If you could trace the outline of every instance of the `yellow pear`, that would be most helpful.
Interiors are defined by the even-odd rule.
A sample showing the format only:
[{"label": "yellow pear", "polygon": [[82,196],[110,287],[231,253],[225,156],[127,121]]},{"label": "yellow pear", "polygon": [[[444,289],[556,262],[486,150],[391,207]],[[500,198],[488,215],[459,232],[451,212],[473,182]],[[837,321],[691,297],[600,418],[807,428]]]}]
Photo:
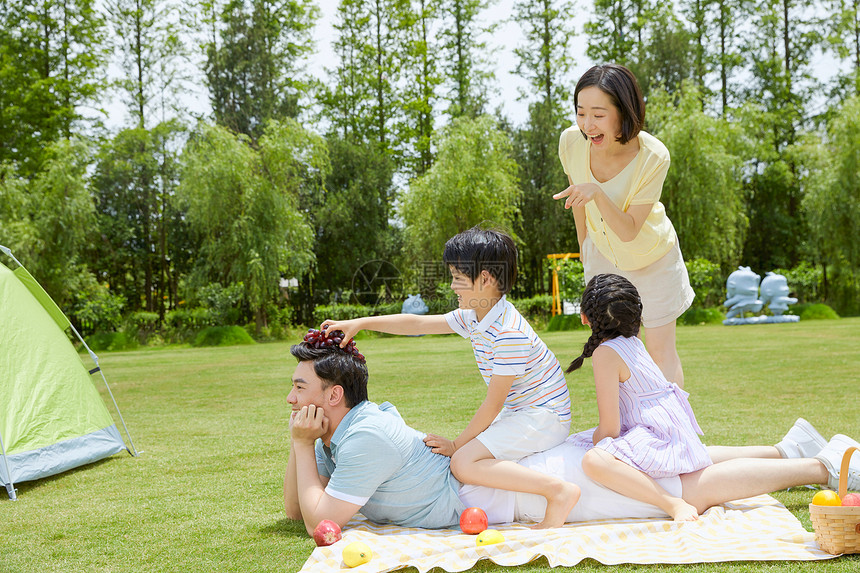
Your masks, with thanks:
[{"label": "yellow pear", "polygon": [[352,542],[343,549],[342,556],[345,565],[351,568],[369,562],[373,556],[371,549],[364,542]]},{"label": "yellow pear", "polygon": [[504,536],[499,531],[492,529],[487,529],[477,535],[476,542],[476,546],[482,546],[504,542],[505,540]]}]

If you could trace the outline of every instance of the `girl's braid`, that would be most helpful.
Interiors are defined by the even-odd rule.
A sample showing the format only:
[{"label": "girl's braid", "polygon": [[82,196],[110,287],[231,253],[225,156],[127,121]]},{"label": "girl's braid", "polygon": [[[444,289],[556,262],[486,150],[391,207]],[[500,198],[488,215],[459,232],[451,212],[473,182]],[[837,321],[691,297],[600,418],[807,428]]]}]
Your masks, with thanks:
[{"label": "girl's braid", "polygon": [[[598,329],[596,328],[594,323],[592,323],[592,332],[585,344],[582,352],[579,357],[573,360],[565,372],[569,373],[578,369],[582,366],[585,358],[590,357],[602,341],[599,335]],[[595,301],[594,297],[586,297],[584,292],[582,299],[581,312],[591,321],[591,316],[594,316],[594,305]]]},{"label": "girl's braid", "polygon": [[592,333],[585,344],[581,355],[571,362],[566,372],[569,373],[581,367],[585,358],[591,357],[593,353],[603,341],[621,336],[629,337],[638,335],[641,320],[642,304],[635,287],[626,279],[618,275],[606,274],[595,276],[590,280],[583,293],[581,310],[591,324]]}]

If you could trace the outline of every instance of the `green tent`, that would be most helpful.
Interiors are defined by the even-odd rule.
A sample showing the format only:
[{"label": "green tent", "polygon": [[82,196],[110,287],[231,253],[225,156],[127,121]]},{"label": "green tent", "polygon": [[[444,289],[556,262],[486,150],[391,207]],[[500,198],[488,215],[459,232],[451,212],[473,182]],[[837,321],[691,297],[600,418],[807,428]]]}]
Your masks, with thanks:
[{"label": "green tent", "polygon": [[96,367],[89,372],[65,332],[67,328],[80,336],[56,304],[6,247],[0,246],[18,265],[14,272],[0,262],[0,404],[0,480],[12,500],[16,499],[15,483],[43,478],[108,457],[125,449],[133,455],[137,454],[126,429],[131,449],[127,448],[101,396],[93,384],[91,376],[100,372],[97,356],[90,351]]}]

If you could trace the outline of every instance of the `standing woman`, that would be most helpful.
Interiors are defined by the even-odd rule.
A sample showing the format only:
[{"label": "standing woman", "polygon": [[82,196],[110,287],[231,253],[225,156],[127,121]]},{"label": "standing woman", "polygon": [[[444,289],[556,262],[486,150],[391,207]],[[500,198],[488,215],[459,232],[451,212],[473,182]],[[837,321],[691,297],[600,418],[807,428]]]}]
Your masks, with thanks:
[{"label": "standing woman", "polygon": [[626,277],[639,291],[643,306],[643,334],[648,351],[667,379],[683,387],[683,372],[675,344],[677,319],[691,304],[694,296],[674,228],[659,200],[670,162],[668,150],[659,140],[642,130],[645,116],[645,103],[635,76],[625,67],[613,63],[591,67],[579,80],[573,93],[578,123],[563,132],[560,138],[559,155],[571,186],[555,195],[555,199],[565,198],[565,208],[572,208],[586,281],[596,275],[610,273]]}]

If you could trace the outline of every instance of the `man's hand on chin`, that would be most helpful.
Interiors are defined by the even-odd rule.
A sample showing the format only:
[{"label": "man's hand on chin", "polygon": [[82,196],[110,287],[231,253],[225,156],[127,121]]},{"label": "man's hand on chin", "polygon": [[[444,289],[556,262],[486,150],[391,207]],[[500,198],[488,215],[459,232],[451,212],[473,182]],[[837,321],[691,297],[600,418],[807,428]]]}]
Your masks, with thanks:
[{"label": "man's hand on chin", "polygon": [[313,445],[314,441],[327,433],[329,425],[329,420],[326,416],[322,408],[319,408],[314,405],[308,405],[291,414],[290,430],[293,442],[297,444],[308,444]]}]

